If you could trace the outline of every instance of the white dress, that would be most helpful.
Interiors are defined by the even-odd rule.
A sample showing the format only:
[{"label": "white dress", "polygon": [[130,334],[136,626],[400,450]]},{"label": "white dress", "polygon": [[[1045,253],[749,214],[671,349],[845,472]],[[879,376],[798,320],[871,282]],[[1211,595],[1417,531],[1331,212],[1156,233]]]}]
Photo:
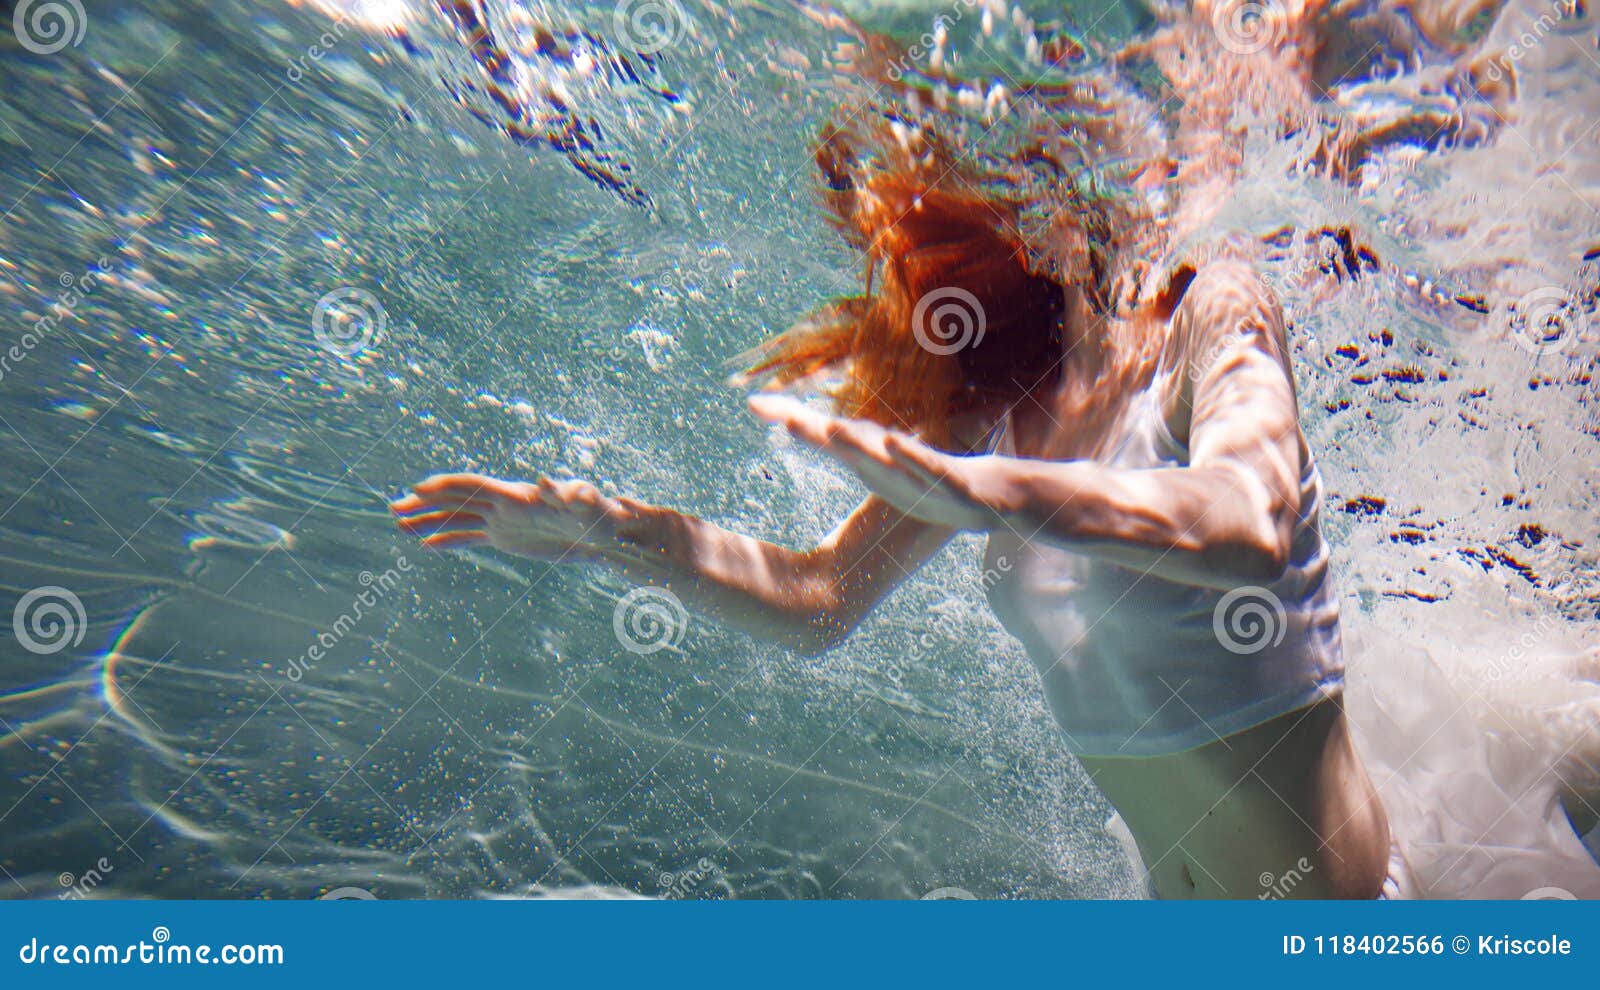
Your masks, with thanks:
[{"label": "white dress", "polygon": [[[1470,604],[1491,596],[1464,594],[1449,603],[1380,597],[1371,608],[1340,592],[1337,552],[1332,567],[1317,524],[1321,487],[1316,465],[1308,462],[1302,477],[1302,519],[1291,566],[1284,578],[1243,603],[1277,604],[1256,614],[1262,625],[1242,629],[1266,642],[1228,642],[1232,618],[1215,614],[1226,596],[1153,578],[1003,532],[991,534],[985,566],[1002,575],[988,593],[997,614],[1038,665],[1046,695],[1073,753],[1158,756],[1242,730],[1342,688],[1356,743],[1388,813],[1393,845],[1385,898],[1600,898],[1599,830],[1586,849],[1558,800],[1564,783],[1584,784],[1600,808],[1600,669],[1592,646],[1562,640],[1563,626],[1541,620],[1535,636],[1517,622],[1487,617]],[[1134,469],[1186,465],[1187,453],[1165,428],[1152,390],[1131,406],[1110,464]],[[1144,876],[1132,835],[1116,816],[1107,825]],[[1008,424],[994,452],[1014,454]]]}]

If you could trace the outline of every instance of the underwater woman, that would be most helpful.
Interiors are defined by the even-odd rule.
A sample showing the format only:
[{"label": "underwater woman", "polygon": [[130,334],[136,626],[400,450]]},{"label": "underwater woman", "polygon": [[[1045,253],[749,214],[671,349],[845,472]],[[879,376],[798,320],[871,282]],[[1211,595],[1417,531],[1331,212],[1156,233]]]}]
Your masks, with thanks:
[{"label": "underwater woman", "polygon": [[[813,654],[839,643],[870,610],[960,531],[985,533],[989,566],[1003,561],[989,597],[1004,626],[1028,648],[1065,739],[1132,833],[1160,897],[1255,897],[1261,875],[1311,863],[1297,896],[1375,898],[1388,878],[1391,851],[1385,816],[1355,752],[1339,699],[1342,675],[1337,606],[1318,523],[1319,473],[1300,431],[1280,306],[1260,279],[1237,261],[1180,269],[1150,297],[1109,308],[1092,272],[1068,283],[1032,272],[1004,203],[974,192],[933,146],[881,144],[870,157],[835,131],[819,150],[827,196],[847,237],[873,259],[871,293],[837,302],[768,346],[756,370],[790,383],[837,371],[837,418],[774,395],[752,397],[751,410],[851,468],[872,494],[819,545],[799,551],[760,541],[667,508],[607,496],[583,481],[508,482],[470,474],[432,476],[394,506],[403,527],[438,547],[488,546],[535,559],[601,563],[760,637]],[[1260,649],[1240,648],[1214,620],[1246,595],[1265,603],[1280,628]],[[959,347],[949,334],[952,305],[982,328]]]},{"label": "underwater woman", "polygon": [[[866,261],[862,293],[832,302],[755,354],[750,372],[775,386],[827,392],[832,413],[767,390],[749,399],[751,411],[853,471],[871,494],[817,546],[795,549],[755,539],[663,506],[607,495],[582,480],[505,481],[474,474],[433,475],[393,506],[402,527],[440,548],[486,546],[535,559],[609,566],[630,581],[657,585],[719,621],[806,654],[834,648],[897,586],[962,531],[986,537],[985,586],[996,617],[1026,647],[1065,742],[1116,811],[1115,828],[1130,833],[1157,896],[1169,898],[1259,897],[1263,876],[1298,872],[1293,897],[1411,897],[1416,886],[1355,745],[1344,707],[1339,607],[1319,520],[1321,476],[1302,432],[1282,306],[1239,249],[1203,243],[1206,224],[1233,176],[1242,132],[1230,131],[1224,111],[1244,100],[1298,130],[1313,102],[1309,35],[1291,22],[1290,43],[1251,61],[1213,50],[1202,73],[1178,65],[1208,41],[1209,3],[1145,50],[1188,90],[1170,148],[1145,149],[1145,178],[1184,186],[1161,222],[1059,187],[1041,227],[1038,206],[998,192],[993,177],[908,113],[866,111],[825,130],[816,150],[822,197],[846,243]],[[1314,167],[1345,174],[1361,143],[1336,133],[1307,156]],[[1090,131],[1090,142],[1130,147],[1140,132],[1127,106],[1106,118],[1130,124],[1121,134]]]}]

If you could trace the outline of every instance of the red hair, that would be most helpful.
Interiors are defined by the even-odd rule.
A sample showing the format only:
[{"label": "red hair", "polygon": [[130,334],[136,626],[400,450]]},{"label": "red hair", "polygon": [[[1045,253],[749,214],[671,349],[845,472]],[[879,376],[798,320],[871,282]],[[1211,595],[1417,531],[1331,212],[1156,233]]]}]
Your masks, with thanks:
[{"label": "red hair", "polygon": [[954,417],[999,401],[1014,401],[1055,375],[1061,356],[1062,285],[1031,271],[1014,204],[983,191],[971,176],[960,173],[934,137],[885,124],[876,135],[878,160],[864,163],[848,135],[832,127],[825,131],[816,154],[833,223],[867,261],[863,294],[835,299],[765,346],[751,372],[786,384],[829,370],[844,370],[845,382],[832,393],[840,413],[920,434],[929,443],[954,450],[966,447],[951,431]]}]

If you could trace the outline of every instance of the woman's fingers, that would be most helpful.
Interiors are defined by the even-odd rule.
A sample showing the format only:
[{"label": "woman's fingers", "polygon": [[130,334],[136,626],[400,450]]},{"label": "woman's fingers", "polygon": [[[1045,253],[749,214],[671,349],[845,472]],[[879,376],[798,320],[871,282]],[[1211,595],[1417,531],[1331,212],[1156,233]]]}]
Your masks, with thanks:
[{"label": "woman's fingers", "polygon": [[798,439],[818,447],[826,447],[830,438],[830,425],[835,419],[810,409],[791,397],[766,394],[757,394],[747,398],[747,405],[754,414],[764,420],[783,427]]},{"label": "woman's fingers", "polygon": [[484,516],[473,512],[451,511],[435,511],[400,518],[397,522],[401,528],[414,534],[434,534],[476,529],[482,529],[488,525]]},{"label": "woman's fingers", "polygon": [[481,531],[465,531],[437,533],[423,538],[422,543],[427,546],[437,549],[449,549],[488,544],[489,540],[487,534]]},{"label": "woman's fingers", "polygon": [[866,456],[883,459],[882,440],[888,434],[879,424],[830,416],[807,408],[792,398],[757,394],[749,398],[749,406],[759,417],[783,427],[799,440],[835,456],[845,456],[845,451],[854,451]]},{"label": "woman's fingers", "polygon": [[754,415],[766,421],[777,423],[786,418],[796,409],[804,410],[804,406],[792,397],[769,393],[756,393],[747,396],[747,406]]},{"label": "woman's fingers", "polygon": [[452,497],[470,499],[516,498],[524,492],[524,486],[516,482],[509,482],[475,473],[435,474],[413,486],[413,492],[425,498]]},{"label": "woman's fingers", "polygon": [[943,478],[936,456],[917,440],[893,432],[876,423],[832,417],[807,408],[790,397],[755,395],[748,400],[751,410],[759,417],[782,426],[798,439],[835,458],[858,475],[867,486],[889,500],[902,502],[917,499],[940,485]]},{"label": "woman's fingers", "polygon": [[481,513],[486,513],[494,509],[495,503],[485,498],[470,498],[449,494],[427,497],[412,494],[393,501],[389,505],[390,510],[397,515],[406,516],[425,511],[458,511],[463,510]]}]

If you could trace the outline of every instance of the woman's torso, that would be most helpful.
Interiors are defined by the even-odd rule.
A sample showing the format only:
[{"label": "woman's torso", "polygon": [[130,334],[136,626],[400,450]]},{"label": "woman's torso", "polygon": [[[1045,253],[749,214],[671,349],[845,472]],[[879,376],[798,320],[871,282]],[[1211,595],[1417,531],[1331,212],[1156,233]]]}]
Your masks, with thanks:
[{"label": "woman's torso", "polygon": [[[990,534],[984,583],[1001,622],[1022,641],[1040,672],[1047,700],[1071,748],[1133,832],[1152,880],[1163,897],[1375,897],[1389,856],[1387,820],[1352,745],[1339,697],[1343,671],[1337,603],[1319,525],[1320,475],[1303,439],[1299,513],[1288,568],[1267,586],[1219,589],[1180,584],[1003,530]],[[1060,422],[1083,424],[1097,417],[1056,410],[1000,433],[996,453],[1059,459],[1081,458],[1131,470],[1187,466],[1189,428],[1172,399],[1184,356],[1170,356],[1117,410],[1099,411],[1099,437],[1067,439]]]},{"label": "woman's torso", "polygon": [[[1337,692],[1342,682],[1337,600],[1328,571],[1328,555],[1318,524],[1321,483],[1314,461],[1306,451],[1301,475],[1299,515],[1287,570],[1269,585],[1216,589],[1183,584],[1088,556],[1007,529],[991,533],[985,559],[989,599],[1003,625],[1022,642],[1039,670],[1049,704],[1075,753],[1105,756],[1152,756],[1178,752],[1214,741]],[[1161,372],[1112,416],[1091,457],[1102,464],[1133,470],[1186,466],[1189,453],[1165,421],[1172,371]],[[1013,428],[1000,435],[998,452],[1037,457],[1049,450],[1048,426],[1020,439]]]}]

